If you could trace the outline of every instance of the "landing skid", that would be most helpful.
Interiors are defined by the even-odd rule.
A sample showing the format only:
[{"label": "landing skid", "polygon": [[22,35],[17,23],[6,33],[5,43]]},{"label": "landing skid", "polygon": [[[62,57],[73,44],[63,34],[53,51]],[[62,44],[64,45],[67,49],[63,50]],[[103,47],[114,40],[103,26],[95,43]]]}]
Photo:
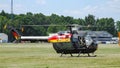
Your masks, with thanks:
[{"label": "landing skid", "polygon": [[[90,53],[81,53],[81,51],[79,52],[77,57],[80,57],[80,54],[87,54],[89,58],[90,57],[96,57],[98,55],[94,55],[94,54],[93,52],[91,56]],[[61,58],[63,56],[64,52],[62,52],[60,56]],[[76,57],[72,55],[74,54],[70,53],[69,53],[71,57],[74,57]]]},{"label": "landing skid", "polygon": [[93,52],[91,56],[89,52],[88,54],[88,57],[96,57],[98,55],[94,55],[94,54]]}]

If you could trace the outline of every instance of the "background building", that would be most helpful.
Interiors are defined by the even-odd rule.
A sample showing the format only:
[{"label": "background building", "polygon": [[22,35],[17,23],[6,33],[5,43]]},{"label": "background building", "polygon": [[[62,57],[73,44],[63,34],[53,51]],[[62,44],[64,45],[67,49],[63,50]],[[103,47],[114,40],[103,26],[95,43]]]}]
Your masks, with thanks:
[{"label": "background building", "polygon": [[0,43],[7,43],[8,41],[8,35],[4,33],[0,33]]}]

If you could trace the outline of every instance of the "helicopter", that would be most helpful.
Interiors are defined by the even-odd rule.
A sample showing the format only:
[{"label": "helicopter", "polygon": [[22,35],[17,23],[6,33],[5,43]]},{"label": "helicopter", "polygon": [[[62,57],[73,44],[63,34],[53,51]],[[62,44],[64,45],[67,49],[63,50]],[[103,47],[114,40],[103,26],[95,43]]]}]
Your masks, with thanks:
[{"label": "helicopter", "polygon": [[[94,55],[95,52],[98,48],[98,44],[95,39],[94,40],[91,36],[87,35],[90,31],[91,30],[85,30],[81,29],[84,27],[86,28],[89,26],[85,27],[87,26],[73,25],[67,25],[66,27],[70,30],[63,32],[58,32],[57,35],[49,36],[47,39],[49,43],[52,43],[53,47],[57,54],[58,53],[62,55],[60,55],[61,57],[65,54],[70,54],[72,58],[73,56],[73,54],[78,54],[78,58],[81,54],[87,54],[89,58],[90,57],[94,57],[98,55]],[[18,41],[20,40],[21,36],[18,31],[14,28],[13,27],[7,27],[12,30],[11,31],[15,39]],[[22,25],[22,27],[29,26],[51,26],[49,25]],[[51,25],[54,26],[62,26],[60,25]]]},{"label": "helicopter", "polygon": [[[78,58],[80,55],[81,54],[88,54],[89,58],[91,56],[90,53],[95,54],[93,53],[97,50],[98,46],[98,45],[95,40],[94,40],[89,36],[87,36],[87,32],[89,31],[84,31],[84,33],[81,29],[80,31],[81,27],[76,29],[74,28],[73,30],[74,25],[70,25],[66,27],[70,28],[68,29],[71,31],[67,33],[70,33],[67,35],[63,35],[66,37],[62,38],[56,38],[53,36],[48,39],[49,42],[52,43],[53,43],[53,47],[57,53],[61,53],[61,56],[63,56],[63,54],[71,54],[69,55],[73,56],[73,54],[78,54]],[[54,40],[54,41],[51,40],[55,39]],[[97,56],[95,55],[94,55],[92,56]]]}]

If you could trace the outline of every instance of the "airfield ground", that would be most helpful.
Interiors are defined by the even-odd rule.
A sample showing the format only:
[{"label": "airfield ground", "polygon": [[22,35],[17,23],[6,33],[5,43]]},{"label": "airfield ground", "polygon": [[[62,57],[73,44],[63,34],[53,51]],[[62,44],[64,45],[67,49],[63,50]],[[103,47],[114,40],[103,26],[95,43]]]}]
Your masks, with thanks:
[{"label": "airfield ground", "polygon": [[80,57],[70,57],[70,55],[65,55],[62,57],[60,57],[60,54],[57,54],[52,47],[52,44],[46,43],[28,43],[14,44],[11,43],[7,44],[0,44],[0,68],[120,68],[120,46],[117,45],[119,44],[100,44],[98,50],[94,53],[98,56],[96,57],[85,57],[88,55],[83,55]]}]

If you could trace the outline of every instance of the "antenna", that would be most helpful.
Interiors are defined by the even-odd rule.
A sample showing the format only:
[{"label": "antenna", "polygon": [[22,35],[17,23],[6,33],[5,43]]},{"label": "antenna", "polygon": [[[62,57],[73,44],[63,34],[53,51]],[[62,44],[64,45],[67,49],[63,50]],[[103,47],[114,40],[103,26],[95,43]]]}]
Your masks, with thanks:
[{"label": "antenna", "polygon": [[11,17],[13,23],[13,0],[11,0]]}]

